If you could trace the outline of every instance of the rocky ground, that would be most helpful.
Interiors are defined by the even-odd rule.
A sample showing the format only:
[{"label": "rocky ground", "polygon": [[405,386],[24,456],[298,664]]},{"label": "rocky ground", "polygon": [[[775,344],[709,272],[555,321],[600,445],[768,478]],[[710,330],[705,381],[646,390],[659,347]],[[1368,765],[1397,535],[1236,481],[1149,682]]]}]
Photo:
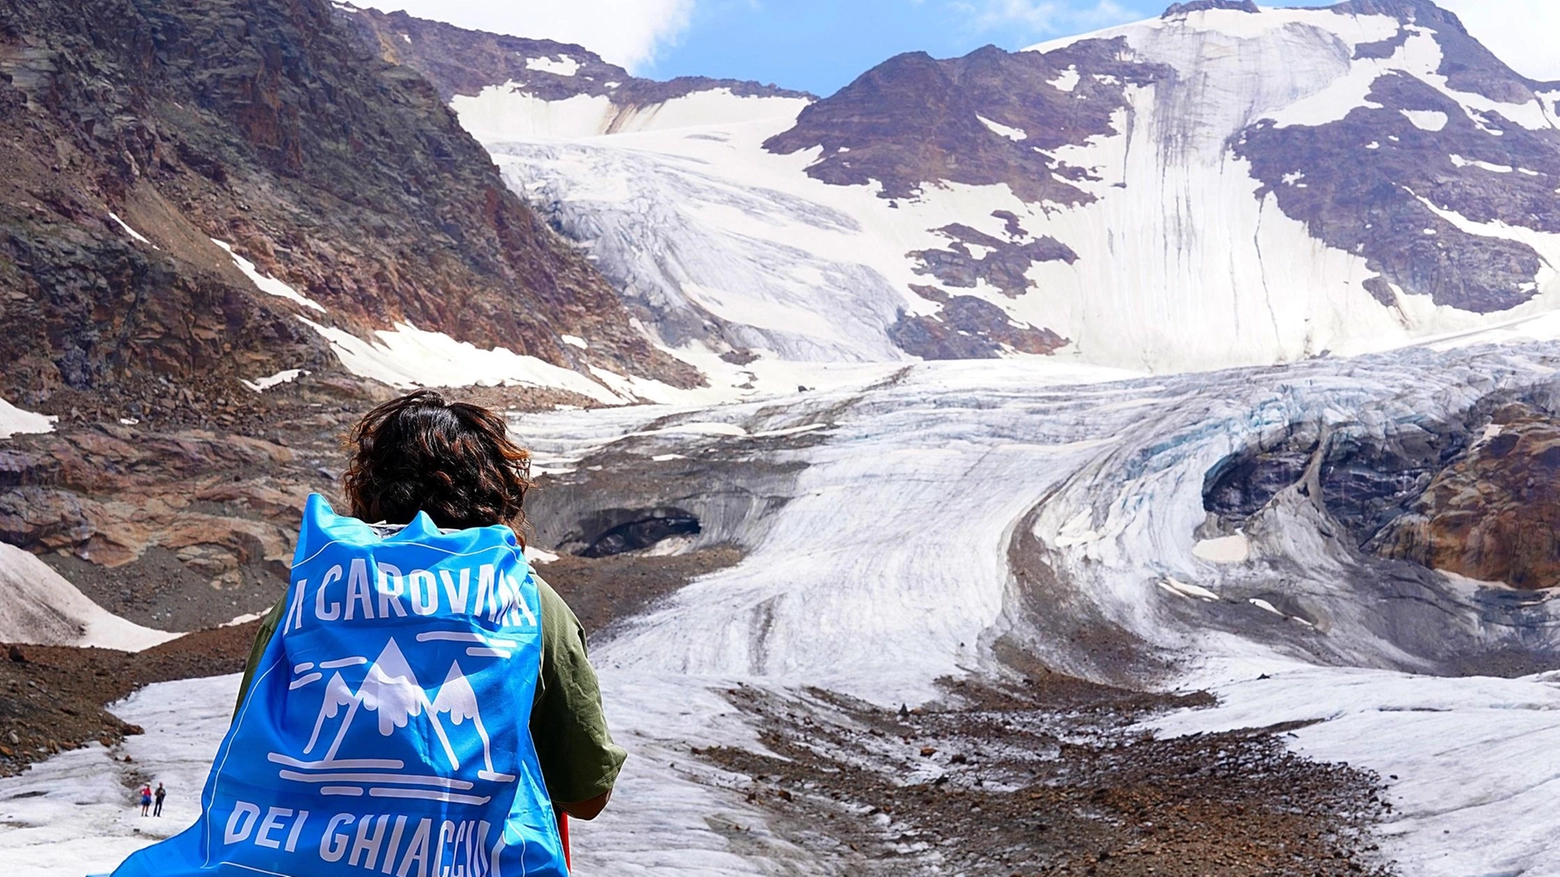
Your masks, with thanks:
[{"label": "rocky ground", "polygon": [[768,754],[719,747],[700,754],[740,778],[736,782],[806,849],[831,849],[864,875],[1187,875],[1339,875],[1392,873],[1372,839],[1371,826],[1390,806],[1382,802],[1382,778],[1342,765],[1315,764],[1285,751],[1285,726],[1161,740],[1134,724],[1168,709],[1210,704],[1208,694],[1154,695],[1101,686],[1043,671],[1011,684],[954,683],[937,706],[898,712],[815,691],[787,699],[745,686],[728,691],[731,702],[760,721]]},{"label": "rocky ground", "polygon": [[[67,420],[54,434],[15,437],[0,448],[0,539],[36,553],[101,606],[137,623],[165,630],[197,630],[267,608],[282,594],[303,504],[309,493],[318,492],[339,505],[339,477],[345,466],[343,439],[364,412],[393,393],[386,387],[343,379],[305,377],[258,394],[250,392],[217,411],[201,405],[180,406],[155,419],[133,423]],[[535,410],[582,399],[553,391],[500,387],[449,391],[450,398],[469,399],[499,410]]]},{"label": "rocky ground", "polygon": [[143,730],[120,720],[107,711],[106,706],[151,683],[241,672],[258,628],[258,622],[197,632],[135,655],[111,650],[21,645],[0,647],[0,776],[14,775],[33,763],[58,752],[99,743],[109,746]]}]

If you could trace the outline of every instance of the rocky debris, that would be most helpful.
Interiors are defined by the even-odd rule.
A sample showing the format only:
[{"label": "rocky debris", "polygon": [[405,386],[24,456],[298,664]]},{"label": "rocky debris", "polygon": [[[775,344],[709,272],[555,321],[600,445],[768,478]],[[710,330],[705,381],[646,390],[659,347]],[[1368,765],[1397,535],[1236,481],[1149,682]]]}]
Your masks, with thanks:
[{"label": "rocky debris", "polygon": [[560,101],[579,95],[606,96],[622,108],[646,107],[697,92],[724,89],[739,97],[784,97],[809,98],[813,95],[754,82],[703,77],[679,77],[665,82],[634,77],[623,68],[603,61],[600,56],[579,45],[481,32],[407,15],[403,10],[389,13],[340,3],[336,8],[339,19],[359,32],[376,49],[383,60],[417,70],[435,86],[446,103],[456,95],[475,96],[487,87],[513,83],[544,101]]},{"label": "rocky debris", "polygon": [[[766,141],[765,149],[783,155],[821,146],[823,156],[807,168],[808,175],[833,185],[867,185],[869,181],[881,182],[880,198],[914,198],[924,185],[953,182],[977,185],[1005,183],[1023,200],[1068,205],[1087,203],[1095,198],[1067,181],[1085,178],[1090,172],[1058,161],[1050,153],[1062,146],[1113,133],[1112,116],[1126,106],[1125,88],[1147,85],[1171,73],[1168,68],[1133,62],[1123,41],[1086,40],[1044,55],[1032,52],[1009,53],[990,45],[958,59],[936,60],[922,52],[902,54],[880,64],[832,96],[804,108],[793,128]],[[1089,72],[1069,92],[1055,85],[1072,68]],[[1017,134],[997,133],[1004,128]]]},{"label": "rocky debris", "polygon": [[[106,711],[106,706],[151,683],[239,672],[243,669],[258,628],[258,621],[244,625],[200,631],[139,653],[47,646],[28,646],[26,661],[0,662],[0,777],[18,774],[30,764],[66,750],[99,744],[112,748],[126,736],[144,733],[139,727],[125,723]],[[14,644],[9,648],[13,656],[21,652]]]},{"label": "rocky debris", "polygon": [[897,713],[818,690],[783,696],[744,685],[726,692],[732,703],[761,723],[764,752],[715,747],[694,753],[737,776],[734,790],[772,813],[774,825],[804,848],[832,851],[857,874],[1126,875],[1343,875],[1392,873],[1372,837],[1373,825],[1385,809],[1379,777],[1344,766],[1313,763],[1284,751],[1284,727],[1161,740],[1135,724],[1165,710],[1206,704],[1207,695],[1152,695],[1098,686],[1041,670],[1018,684],[952,683],[946,700]]},{"label": "rocky debris", "polygon": [[1482,438],[1459,460],[1439,472],[1408,513],[1394,521],[1376,540],[1376,550],[1385,556],[1401,558],[1484,582],[1501,582],[1520,589],[1533,590],[1560,587],[1560,475],[1560,420],[1522,405],[1514,405],[1498,413]]}]

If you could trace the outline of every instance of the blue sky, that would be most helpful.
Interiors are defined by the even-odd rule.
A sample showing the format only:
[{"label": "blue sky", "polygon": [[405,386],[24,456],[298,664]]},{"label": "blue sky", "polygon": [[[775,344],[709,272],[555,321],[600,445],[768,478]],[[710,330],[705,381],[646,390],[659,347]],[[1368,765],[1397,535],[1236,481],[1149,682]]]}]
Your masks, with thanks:
[{"label": "blue sky", "polygon": [[[365,4],[488,31],[579,43],[638,75],[664,79],[679,75],[750,79],[828,95],[872,67],[900,52],[922,50],[938,57],[960,56],[989,43],[1012,50],[1053,38],[1160,15],[1171,0],[355,0]],[[1555,34],[1560,34],[1560,0],[1437,0],[1460,15],[1471,33],[1522,74],[1541,80],[1560,80],[1560,52],[1554,51]],[[1259,0],[1261,5],[1330,6],[1335,0]]]},{"label": "blue sky", "polygon": [[[829,95],[884,59],[903,52],[921,50],[938,57],[960,56],[989,43],[1012,51],[1052,38],[1160,15],[1171,0],[1106,0],[1102,2],[1046,2],[1040,0],[726,0],[701,0],[693,6],[686,27],[636,72],[659,79],[692,75],[754,80]],[[1287,0],[1284,5],[1330,6],[1335,0]]]}]

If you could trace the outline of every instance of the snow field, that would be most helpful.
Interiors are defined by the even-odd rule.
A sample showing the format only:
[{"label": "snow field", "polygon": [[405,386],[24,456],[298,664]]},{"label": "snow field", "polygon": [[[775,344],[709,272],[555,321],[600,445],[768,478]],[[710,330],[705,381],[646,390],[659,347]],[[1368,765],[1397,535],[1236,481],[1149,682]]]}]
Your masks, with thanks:
[{"label": "snow field", "polygon": [[[1004,186],[929,185],[919,197],[892,202],[876,197],[877,186],[830,187],[804,175],[817,150],[781,157],[762,150],[763,140],[790,127],[800,103],[760,115],[722,104],[713,93],[694,127],[582,125],[547,117],[582,97],[550,106],[455,103],[463,121],[492,151],[512,188],[552,214],[631,301],[655,317],[648,327],[664,346],[692,361],[700,345],[748,348],[768,359],[847,362],[904,359],[886,333],[901,311],[925,315],[938,309],[909,290],[936,279],[916,273],[908,252],[948,246],[935,229],[959,221],[1006,240],[1005,223],[990,214],[1001,209],[1018,216],[1023,241],[1049,235],[1074,248],[1079,261],[1038,263],[1028,273],[1036,288],[1014,300],[984,283],[950,291],[984,298],[1021,323],[1052,329],[1073,342],[1062,354],[1092,364],[1159,373],[1295,361],[1318,355],[1374,352],[1553,310],[1560,301],[1560,276],[1547,267],[1534,280],[1535,300],[1494,320],[1400,293],[1392,307],[1382,306],[1362,285],[1375,274],[1358,255],[1327,247],[1284,213],[1227,147],[1229,139],[1264,117],[1285,125],[1320,125],[1340,118],[1361,104],[1376,77],[1396,70],[1420,77],[1455,100],[1472,116],[1493,110],[1530,127],[1550,126],[1543,101],[1507,105],[1452,90],[1440,76],[1441,50],[1430,31],[1414,28],[1390,59],[1353,59],[1355,46],[1392,39],[1401,26],[1391,17],[1299,9],[1252,14],[1217,9],[1112,29],[1093,36],[1124,36],[1138,57],[1182,70],[1178,79],[1128,91],[1129,107],[1117,115],[1116,134],[1056,151],[1056,160],[1090,169],[1101,179],[1079,183],[1099,200],[1080,207],[1023,203]],[[1526,241],[1535,234],[1492,224],[1477,233]],[[1081,73],[1074,69],[1057,78],[1057,88],[1076,88]],[[1033,47],[1048,52],[1067,41]]]},{"label": "snow field", "polygon": [[[122,746],[110,752],[97,744],[58,755],[17,776],[0,780],[0,853],[14,877],[71,877],[112,871],[128,854],[192,825],[198,814],[202,787],[230,719],[240,677],[233,675],[153,685],[114,706],[113,712],[125,721],[142,726],[146,734],[127,738]],[[169,791],[162,818],[141,817],[134,791],[144,782],[163,782]]]},{"label": "snow field", "polygon": [[99,606],[41,560],[25,550],[0,541],[0,588],[8,597],[0,606],[0,642],[95,647],[138,652],[181,635],[140,626],[117,616]]},{"label": "snow field", "polygon": [[[989,652],[994,639],[1008,635],[1055,666],[1098,677],[1111,669],[1044,636],[1047,616],[1099,616],[1175,659],[1178,670],[1164,685],[1210,686],[1224,696],[1223,708],[1164,718],[1166,733],[1271,724],[1291,717],[1329,719],[1299,735],[1306,753],[1401,775],[1386,851],[1433,874],[1469,874],[1488,826],[1553,807],[1542,741],[1551,733],[1554,686],[1471,679],[1413,681],[1396,671],[1303,666],[1330,663],[1384,668],[1416,660],[1371,625],[1382,600],[1351,574],[1338,550],[1298,508],[1278,504],[1279,526],[1253,525],[1244,547],[1198,539],[1203,476],[1213,464],[1246,443],[1295,423],[1362,423],[1368,430],[1452,411],[1495,389],[1551,379],[1560,347],[1542,344],[1508,348],[1409,349],[1364,360],[1326,359],[1284,369],[1112,381],[1049,361],[924,364],[885,378],[865,375],[777,403],[561,411],[515,417],[515,429],[545,468],[568,469],[625,435],[645,437],[644,454],[690,456],[712,443],[748,443],[825,423],[821,442],[789,451],[753,444],[767,459],[805,463],[775,512],[754,522],[744,562],[697,580],[593,646],[614,734],[632,753],[616,798],[600,822],[576,827],[582,872],[642,875],[828,873],[833,866],[789,845],[739,794],[741,778],[721,775],[689,752],[689,746],[757,746],[755,732],[719,693],[740,683],[780,691],[811,684],[890,705],[933,698],[938,677],[1003,671]],[[48,850],[127,850],[138,842],[114,808],[127,808],[117,764],[88,750],[63,755],[0,785],[0,803],[32,809],[25,829],[0,835],[27,874],[65,874]],[[227,722],[232,678],[150,687],[116,710],[152,732],[127,744],[137,766],[193,790]],[[1022,592],[1009,558],[1025,525],[1066,590]],[[1283,616],[1266,564],[1288,562],[1312,572],[1280,587],[1329,617],[1325,632]],[[1478,630],[1466,585],[1448,582],[1439,597],[1447,636],[1502,636]],[[1493,849],[1501,861],[1545,863],[1547,845],[1538,831],[1506,829]],[[13,796],[37,788],[59,788],[38,799]]]}]

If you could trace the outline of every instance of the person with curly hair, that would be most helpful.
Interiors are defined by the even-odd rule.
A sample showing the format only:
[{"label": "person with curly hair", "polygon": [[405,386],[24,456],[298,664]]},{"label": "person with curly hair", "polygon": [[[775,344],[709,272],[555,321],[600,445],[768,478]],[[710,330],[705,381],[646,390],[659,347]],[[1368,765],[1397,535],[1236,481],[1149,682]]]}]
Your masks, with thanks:
[{"label": "person with curly hair", "polygon": [[[511,528],[522,547],[525,541],[524,498],[530,488],[528,452],[513,442],[502,417],[478,405],[446,401],[440,394],[422,389],[373,408],[350,433],[347,443],[351,458],[342,482],[350,514],[386,535],[399,531],[422,512],[445,531],[501,525]],[[548,584],[537,577],[542,645],[539,677],[529,725],[548,794],[556,808],[571,816],[589,821],[604,809],[627,753],[613,742],[603,716],[597,677],[588,659],[585,632],[572,610]],[[240,704],[250,687],[258,663],[283,620],[285,597],[262,622],[239,693]]]}]

